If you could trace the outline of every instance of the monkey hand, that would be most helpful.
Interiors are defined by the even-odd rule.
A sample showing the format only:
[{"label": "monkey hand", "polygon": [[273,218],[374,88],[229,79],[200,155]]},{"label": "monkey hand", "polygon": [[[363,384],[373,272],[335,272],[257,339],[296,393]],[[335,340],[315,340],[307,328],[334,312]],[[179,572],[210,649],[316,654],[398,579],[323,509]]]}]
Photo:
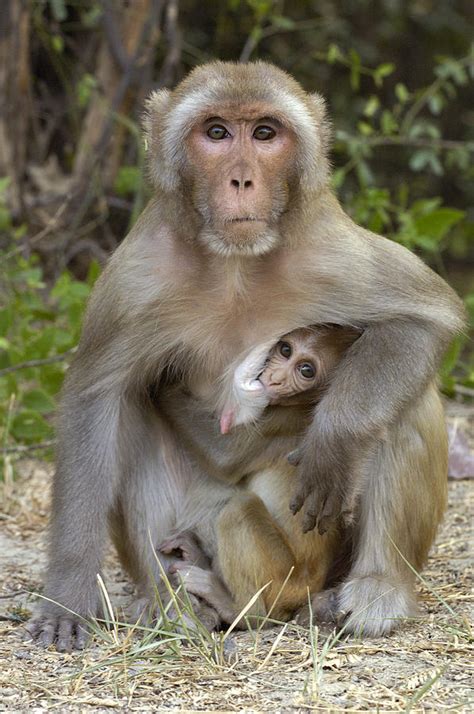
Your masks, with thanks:
[{"label": "monkey hand", "polygon": [[344,508],[344,494],[339,481],[336,476],[338,468],[331,469],[331,460],[325,461],[325,449],[318,449],[318,453],[315,453],[314,447],[308,444],[290,453],[287,458],[289,462],[297,468],[297,486],[296,491],[290,503],[290,509],[294,515],[303,509],[302,527],[304,534],[316,528],[321,535],[327,532],[330,527],[342,514]]},{"label": "monkey hand", "polygon": [[26,630],[29,636],[41,646],[46,648],[54,644],[59,652],[68,652],[84,649],[90,636],[89,628],[86,619],[52,603],[48,603],[46,607],[31,619],[26,626]]},{"label": "monkey hand", "polygon": [[230,393],[220,419],[221,434],[227,434],[235,426],[249,423],[258,419],[269,402],[269,398],[263,385],[258,378],[262,371],[269,353],[274,344],[274,340],[260,345],[251,351],[244,361],[239,364],[234,373]]}]

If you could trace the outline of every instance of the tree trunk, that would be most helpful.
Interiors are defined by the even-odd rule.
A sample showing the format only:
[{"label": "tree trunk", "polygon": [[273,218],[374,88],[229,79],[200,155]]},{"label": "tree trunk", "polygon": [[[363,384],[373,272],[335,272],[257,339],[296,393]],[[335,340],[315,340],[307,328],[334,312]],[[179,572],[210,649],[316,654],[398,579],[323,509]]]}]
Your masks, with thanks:
[{"label": "tree trunk", "polygon": [[[132,111],[141,84],[137,82],[132,85],[132,74],[136,79],[137,71],[144,68],[151,58],[150,48],[156,47],[160,31],[158,23],[146,30],[152,16],[155,0],[135,0],[131,3],[121,0],[114,7],[113,28],[116,44],[122,53],[124,60],[131,64],[128,68],[121,66],[111,52],[110,43],[105,33],[100,47],[97,65],[97,90],[88,108],[74,163],[74,176],[79,185],[88,180],[90,172],[99,151],[104,158],[103,184],[107,187],[112,186],[121,162],[126,130],[123,125],[114,126],[112,140],[112,129],[115,113],[128,116]],[[139,46],[145,35],[146,41],[144,47]]]},{"label": "tree trunk", "polygon": [[0,110],[0,176],[7,176],[11,179],[8,190],[8,202],[14,217],[23,215],[23,186],[25,175],[27,152],[27,134],[30,121],[31,100],[30,91],[30,16],[28,0],[3,0],[1,9],[2,17],[2,28],[0,32],[0,95],[1,99]]}]

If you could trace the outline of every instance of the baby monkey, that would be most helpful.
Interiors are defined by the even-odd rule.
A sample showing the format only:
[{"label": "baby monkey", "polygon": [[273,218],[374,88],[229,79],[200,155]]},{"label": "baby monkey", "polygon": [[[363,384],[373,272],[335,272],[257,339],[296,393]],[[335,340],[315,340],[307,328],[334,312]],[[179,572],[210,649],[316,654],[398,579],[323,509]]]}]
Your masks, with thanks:
[{"label": "baby monkey", "polygon": [[[303,535],[300,514],[292,516],[288,508],[292,487],[292,468],[284,456],[279,463],[272,462],[268,467],[249,477],[232,491],[227,502],[214,510],[209,508],[208,523],[216,523],[208,542],[192,529],[182,530],[162,543],[158,550],[172,559],[168,569],[170,574],[180,573],[187,591],[201,598],[214,608],[222,622],[231,624],[259,589],[263,588],[263,592],[247,615],[263,616],[269,612],[278,619],[287,619],[307,601],[307,592],[318,592],[324,585],[333,553],[338,548],[339,536],[337,529],[327,533],[323,548],[320,534],[314,531]],[[237,426],[256,422],[263,417],[270,422],[279,418],[274,409],[285,408],[283,419],[292,419],[295,410],[307,410],[309,419],[312,408],[319,400],[344,352],[362,333],[352,328],[333,326],[298,328],[277,341],[256,347],[235,370],[226,402],[220,420],[221,434],[227,434]]]},{"label": "baby monkey", "polygon": [[314,406],[319,400],[328,384],[331,371],[339,361],[347,347],[351,345],[361,332],[351,328],[335,326],[331,327],[321,326],[297,329],[285,335],[276,343],[265,343],[254,349],[235,371],[230,395],[223,410],[220,422],[221,434],[227,434],[234,426],[256,422],[262,415],[267,406]]}]

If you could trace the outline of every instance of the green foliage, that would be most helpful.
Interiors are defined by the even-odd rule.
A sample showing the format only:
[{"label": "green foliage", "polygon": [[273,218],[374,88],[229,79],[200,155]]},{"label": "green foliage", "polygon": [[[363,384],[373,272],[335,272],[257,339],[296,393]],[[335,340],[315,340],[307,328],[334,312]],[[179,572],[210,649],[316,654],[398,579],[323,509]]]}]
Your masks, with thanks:
[{"label": "green foliage", "polygon": [[142,184],[142,172],[138,166],[124,166],[119,169],[115,183],[114,188],[117,194],[121,196],[136,194],[141,188]]},{"label": "green foliage", "polygon": [[81,108],[85,108],[88,104],[91,98],[93,92],[97,86],[97,79],[88,73],[84,73],[76,85],[76,93],[78,106]]},{"label": "green foliage", "polygon": [[69,354],[78,343],[85,304],[93,283],[98,275],[98,265],[92,262],[86,282],[77,281],[67,272],[62,273],[50,290],[45,284],[42,271],[36,257],[26,259],[15,250],[0,257],[4,269],[0,309],[0,441],[5,448],[16,443],[33,444],[50,439],[54,433],[51,418],[56,406],[56,397],[62,385]]}]

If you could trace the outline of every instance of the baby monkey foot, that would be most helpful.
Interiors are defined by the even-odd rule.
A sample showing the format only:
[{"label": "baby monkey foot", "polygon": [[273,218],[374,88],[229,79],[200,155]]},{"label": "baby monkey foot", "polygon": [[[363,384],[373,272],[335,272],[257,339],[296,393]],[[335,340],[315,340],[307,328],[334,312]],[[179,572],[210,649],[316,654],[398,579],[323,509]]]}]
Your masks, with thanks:
[{"label": "baby monkey foot", "polygon": [[192,563],[201,568],[206,569],[210,569],[210,562],[201,547],[195,535],[190,531],[182,531],[165,540],[158,548],[160,552],[168,556],[175,556],[176,560],[170,565],[169,572],[175,572],[173,568],[176,562],[184,561],[186,563]]}]

